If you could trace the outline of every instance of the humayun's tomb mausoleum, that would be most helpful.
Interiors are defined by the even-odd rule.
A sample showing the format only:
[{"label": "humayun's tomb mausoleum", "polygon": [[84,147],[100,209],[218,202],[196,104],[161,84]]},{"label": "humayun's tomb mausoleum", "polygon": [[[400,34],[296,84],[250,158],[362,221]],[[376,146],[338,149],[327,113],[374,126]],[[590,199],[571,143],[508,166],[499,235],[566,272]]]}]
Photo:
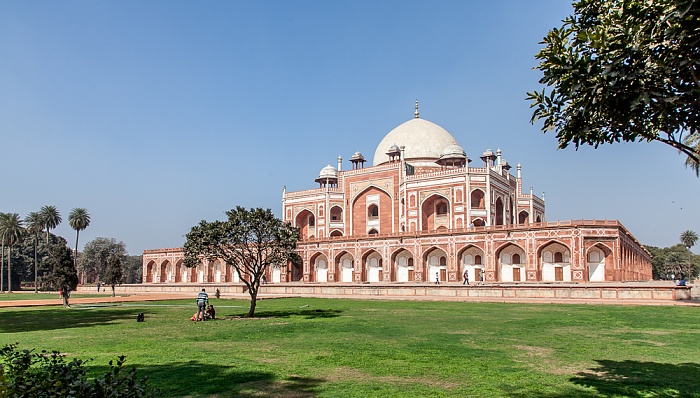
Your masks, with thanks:
[{"label": "humayun's tomb mausoleum", "polygon": [[[366,158],[357,151],[349,159],[350,167],[344,171],[341,156],[337,160],[337,167],[330,165],[322,168],[316,180],[318,188],[282,194],[282,218],[300,229],[301,237],[297,248],[302,262],[277,265],[268,270],[267,278],[269,282],[360,283],[433,283],[437,280],[451,282],[461,281],[466,270],[471,281],[500,282],[615,282],[652,280],[651,256],[618,220],[590,220],[546,221],[544,195],[537,197],[531,187],[525,192],[519,163],[514,169],[499,151],[486,150],[477,159],[471,159],[450,133],[441,127],[419,117],[417,102],[414,117],[390,131],[377,146],[371,166],[365,166]],[[204,262],[195,268],[184,268],[182,248],[144,250],[143,259],[143,283],[236,283],[240,279],[234,268],[220,261]]]}]

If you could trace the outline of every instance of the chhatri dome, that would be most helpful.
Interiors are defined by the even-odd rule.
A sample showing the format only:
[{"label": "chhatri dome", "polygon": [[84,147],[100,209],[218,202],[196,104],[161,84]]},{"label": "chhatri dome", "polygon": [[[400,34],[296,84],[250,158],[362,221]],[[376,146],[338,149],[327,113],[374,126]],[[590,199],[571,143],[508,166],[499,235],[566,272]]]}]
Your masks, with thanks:
[{"label": "chhatri dome", "polygon": [[390,152],[393,146],[404,147],[404,156],[405,160],[413,165],[426,166],[435,166],[435,162],[439,159],[447,147],[453,145],[459,145],[450,133],[438,125],[424,119],[419,118],[418,107],[418,101],[416,101],[416,107],[414,118],[398,126],[389,132],[382,140],[377,147],[375,153],[373,163],[374,166],[389,163],[390,157],[386,152]]}]

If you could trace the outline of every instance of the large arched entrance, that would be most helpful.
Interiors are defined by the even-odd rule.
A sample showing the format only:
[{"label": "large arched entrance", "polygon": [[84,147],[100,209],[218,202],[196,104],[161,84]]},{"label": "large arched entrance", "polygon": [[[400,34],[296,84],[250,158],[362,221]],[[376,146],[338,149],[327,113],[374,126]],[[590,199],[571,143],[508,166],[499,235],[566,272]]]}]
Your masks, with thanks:
[{"label": "large arched entrance", "polygon": [[313,268],[313,281],[318,282],[324,282],[324,283],[328,281],[328,261],[326,256],[322,254],[317,254],[319,255],[314,256],[312,260]]},{"label": "large arched entrance", "polygon": [[485,258],[483,250],[475,246],[469,246],[460,253],[460,259],[461,269],[460,278],[464,279],[464,273],[466,270],[469,280],[478,282],[481,280],[481,276],[484,272]]},{"label": "large arched entrance", "polygon": [[307,210],[303,210],[296,216],[295,221],[295,225],[299,230],[299,234],[301,240],[313,238],[316,236],[316,229],[315,216],[311,211]]},{"label": "large arched entrance", "polygon": [[363,256],[364,260],[364,270],[365,276],[362,281],[373,282],[381,282],[383,279],[383,271],[382,256],[378,252],[374,250],[370,250]]},{"label": "large arched entrance", "polygon": [[358,236],[368,235],[372,230],[377,234],[386,234],[392,232],[392,200],[390,195],[385,191],[373,186],[371,186],[356,196],[352,203],[352,234]]},{"label": "large arched entrance", "polygon": [[504,282],[518,282],[526,280],[526,266],[525,262],[526,256],[525,251],[520,247],[514,244],[507,244],[497,251],[498,264],[500,268],[500,280]]},{"label": "large arched entrance", "polygon": [[186,276],[187,278],[186,269],[184,266],[182,260],[177,260],[174,273],[175,281],[175,283],[179,283],[186,282]]},{"label": "large arched entrance", "polygon": [[568,247],[558,242],[553,242],[546,245],[541,248],[539,257],[541,274],[541,280],[547,282],[571,282],[571,275],[570,252]]},{"label": "large arched entrance", "polygon": [[442,282],[447,281],[447,255],[445,251],[439,248],[433,248],[427,252],[424,258],[425,264],[427,264],[426,270],[427,274],[425,280],[431,282]]},{"label": "large arched entrance", "polygon": [[394,269],[393,276],[392,280],[398,282],[413,282],[415,279],[414,259],[412,253],[405,249],[402,249],[394,254],[393,259]]},{"label": "large arched entrance", "polygon": [[348,283],[353,282],[354,264],[354,258],[350,253],[346,252],[341,252],[336,258],[336,280],[342,282]]},{"label": "large arched entrance", "polygon": [[149,261],[146,267],[146,273],[145,275],[146,283],[153,283],[154,278],[155,266],[155,262],[153,261]]},{"label": "large arched entrance", "polygon": [[587,259],[588,281],[593,282],[602,282],[606,281],[606,267],[612,263],[612,251],[606,246],[602,244],[597,244],[589,249],[586,257]]},{"label": "large arched entrance", "polygon": [[172,268],[171,263],[167,260],[165,260],[160,266],[160,271],[159,280],[157,280],[161,283],[165,283],[169,282],[170,278],[169,278],[172,272]]},{"label": "large arched entrance", "polygon": [[504,208],[503,201],[500,197],[496,199],[495,208],[495,225],[503,225],[504,223]]},{"label": "large arched entrance", "polygon": [[438,195],[432,195],[424,201],[421,207],[421,212],[422,216],[421,221],[421,229],[424,231],[434,231],[443,228],[449,228],[449,202],[445,197]]}]

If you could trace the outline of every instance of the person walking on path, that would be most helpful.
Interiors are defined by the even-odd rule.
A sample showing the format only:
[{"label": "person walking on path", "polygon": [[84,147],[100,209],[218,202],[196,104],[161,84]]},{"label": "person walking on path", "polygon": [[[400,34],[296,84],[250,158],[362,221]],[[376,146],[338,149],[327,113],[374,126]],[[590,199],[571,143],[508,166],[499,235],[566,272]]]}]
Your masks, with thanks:
[{"label": "person walking on path", "polygon": [[468,271],[466,268],[463,274],[463,284],[470,285],[469,282],[469,278]]},{"label": "person walking on path", "polygon": [[481,272],[480,279],[480,284],[483,285],[484,285],[484,272]]},{"label": "person walking on path", "polygon": [[439,272],[436,272],[435,278],[436,276],[435,283],[437,285],[441,284],[440,283],[440,281]]},{"label": "person walking on path", "polygon": [[206,313],[208,304],[208,296],[203,287],[197,297],[196,301],[198,308],[197,314],[195,320],[195,321],[200,320],[204,321],[206,317]]}]

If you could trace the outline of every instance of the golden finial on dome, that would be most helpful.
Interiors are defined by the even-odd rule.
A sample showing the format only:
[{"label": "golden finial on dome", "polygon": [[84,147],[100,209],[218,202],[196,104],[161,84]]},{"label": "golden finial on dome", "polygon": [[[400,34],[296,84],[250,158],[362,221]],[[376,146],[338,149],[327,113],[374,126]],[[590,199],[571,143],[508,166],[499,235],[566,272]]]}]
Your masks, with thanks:
[{"label": "golden finial on dome", "polygon": [[415,107],[414,118],[419,118],[418,104],[418,100],[416,99],[415,103]]}]

